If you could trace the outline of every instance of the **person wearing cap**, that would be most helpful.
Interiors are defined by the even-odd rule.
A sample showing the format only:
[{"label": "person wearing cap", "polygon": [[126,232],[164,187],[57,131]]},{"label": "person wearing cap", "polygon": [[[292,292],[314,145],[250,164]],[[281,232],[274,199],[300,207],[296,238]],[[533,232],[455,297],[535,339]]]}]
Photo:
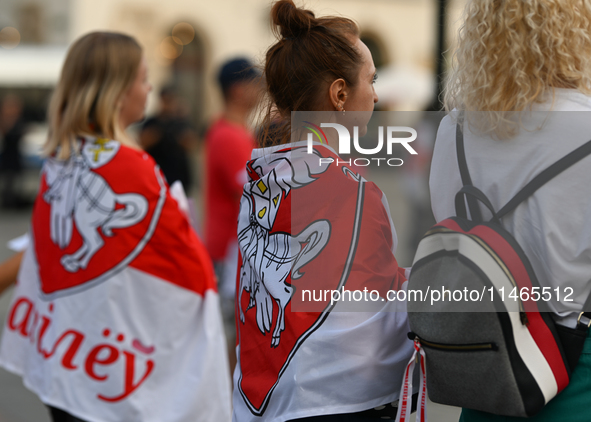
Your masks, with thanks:
[{"label": "person wearing cap", "polygon": [[227,331],[231,359],[234,357],[233,347],[235,334],[234,323],[234,305],[236,270],[238,257],[237,232],[237,219],[239,211],[239,204],[244,184],[247,179],[245,164],[250,159],[251,153],[256,144],[254,135],[248,127],[248,119],[256,106],[259,93],[260,75],[251,62],[245,58],[235,58],[224,63],[219,71],[218,80],[224,98],[224,108],[222,114],[210,127],[205,137],[206,159],[205,221],[205,242],[215,267]]}]

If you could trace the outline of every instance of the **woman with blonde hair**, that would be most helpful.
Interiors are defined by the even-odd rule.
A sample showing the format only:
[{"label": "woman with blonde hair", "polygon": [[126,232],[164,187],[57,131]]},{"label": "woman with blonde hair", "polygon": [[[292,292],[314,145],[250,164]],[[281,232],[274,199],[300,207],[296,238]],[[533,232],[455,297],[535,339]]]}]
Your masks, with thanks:
[{"label": "woman with blonde hair", "polygon": [[50,133],[44,149],[47,156],[32,217],[31,242],[23,258],[0,349],[0,365],[22,376],[26,386],[35,392],[50,409],[54,421],[124,422],[135,421],[226,421],[230,418],[229,376],[218,301],[212,266],[205,250],[192,229],[182,205],[182,194],[173,197],[159,168],[126,131],[130,124],[143,119],[147,96],[151,88],[147,78],[147,66],[140,47],[134,39],[120,33],[94,32],[81,37],[70,47],[49,110]]},{"label": "woman with blonde hair", "polygon": [[[591,2],[579,0],[472,0],[466,5],[465,20],[460,30],[454,65],[448,79],[445,102],[449,114],[440,124],[432,162],[430,181],[432,207],[437,222],[455,214],[454,197],[462,186],[456,150],[456,124],[463,130],[466,160],[473,185],[482,190],[497,211],[540,172],[591,139],[591,121],[588,117],[591,110]],[[577,318],[590,291],[591,252],[591,161],[587,157],[544,185],[502,220],[503,226],[513,235],[528,257],[541,286],[554,292],[551,300],[545,299],[557,324],[573,328],[577,325]],[[549,401],[540,413],[527,420],[540,421],[586,421],[591,400],[591,339],[587,338],[582,355],[565,390]],[[514,421],[522,418],[498,416],[464,408],[461,421]],[[491,217],[489,210],[479,207],[485,220]],[[564,295],[572,290],[570,298]],[[481,391],[487,391],[484,383]]]}]

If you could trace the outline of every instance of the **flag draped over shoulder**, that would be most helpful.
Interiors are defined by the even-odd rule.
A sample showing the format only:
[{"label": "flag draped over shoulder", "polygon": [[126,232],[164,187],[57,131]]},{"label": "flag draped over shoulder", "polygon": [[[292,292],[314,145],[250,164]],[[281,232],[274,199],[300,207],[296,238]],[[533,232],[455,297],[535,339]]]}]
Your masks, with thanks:
[{"label": "flag draped over shoulder", "polygon": [[[316,415],[362,411],[397,400],[402,375],[412,351],[412,343],[406,337],[408,327],[405,302],[387,302],[387,293],[405,288],[405,278],[394,257],[397,240],[384,195],[376,185],[365,180],[345,165],[337,165],[338,156],[328,147],[316,144],[310,153],[303,142],[256,150],[247,166],[250,181],[244,187],[238,225],[240,260],[237,295],[238,365],[234,375],[234,420],[276,422]],[[346,304],[339,300],[332,300],[334,292],[357,291],[353,298],[372,292],[375,299]]]},{"label": "flag draped over shoulder", "polygon": [[0,365],[22,376],[27,387],[39,395],[42,401],[90,422],[226,421],[230,419],[230,391],[226,349],[213,270],[207,254],[191,227],[188,219],[171,196],[159,169],[148,155],[105,139],[86,139],[82,144],[81,153],[67,161],[48,159],[42,171],[40,190],[34,206],[30,245],[25,253],[0,348]]}]

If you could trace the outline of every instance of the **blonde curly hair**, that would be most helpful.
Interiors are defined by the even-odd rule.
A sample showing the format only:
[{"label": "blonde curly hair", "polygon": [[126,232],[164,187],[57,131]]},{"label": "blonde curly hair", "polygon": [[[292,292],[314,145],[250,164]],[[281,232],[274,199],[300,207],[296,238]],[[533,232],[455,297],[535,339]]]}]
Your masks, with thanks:
[{"label": "blonde curly hair", "polygon": [[533,105],[547,100],[554,92],[554,88],[573,88],[591,96],[591,0],[470,0],[466,6],[464,23],[460,29],[458,43],[444,95],[444,103],[447,110],[457,109],[478,112],[480,122],[486,125],[481,130],[494,133],[498,138],[506,138],[514,135],[517,128],[516,116]]}]

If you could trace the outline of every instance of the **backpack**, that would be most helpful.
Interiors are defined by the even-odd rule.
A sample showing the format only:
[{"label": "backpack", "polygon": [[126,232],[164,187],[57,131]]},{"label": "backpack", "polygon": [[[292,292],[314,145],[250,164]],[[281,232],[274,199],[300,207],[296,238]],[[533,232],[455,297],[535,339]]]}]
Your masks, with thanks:
[{"label": "backpack", "polygon": [[[466,162],[462,130],[458,123],[456,130],[456,147],[463,186],[455,198],[456,216],[442,221],[425,234],[418,246],[409,279],[407,293],[408,316],[411,330],[408,337],[415,342],[415,354],[411,360],[402,386],[399,420],[409,420],[408,393],[412,391],[412,370],[416,362],[415,357],[420,354],[421,379],[419,407],[416,421],[424,420],[426,389],[432,402],[478,410],[505,416],[530,417],[538,412],[569,383],[571,373],[579,359],[590,323],[591,312],[581,312],[576,329],[555,324],[546,302],[557,295],[555,289],[540,286],[529,260],[515,239],[501,224],[501,219],[552,178],[591,153],[591,141],[573,151],[540,173],[497,212],[483,192],[472,185]],[[482,203],[493,215],[487,222],[483,219],[477,204]],[[583,310],[591,310],[591,295],[586,301]]]}]

